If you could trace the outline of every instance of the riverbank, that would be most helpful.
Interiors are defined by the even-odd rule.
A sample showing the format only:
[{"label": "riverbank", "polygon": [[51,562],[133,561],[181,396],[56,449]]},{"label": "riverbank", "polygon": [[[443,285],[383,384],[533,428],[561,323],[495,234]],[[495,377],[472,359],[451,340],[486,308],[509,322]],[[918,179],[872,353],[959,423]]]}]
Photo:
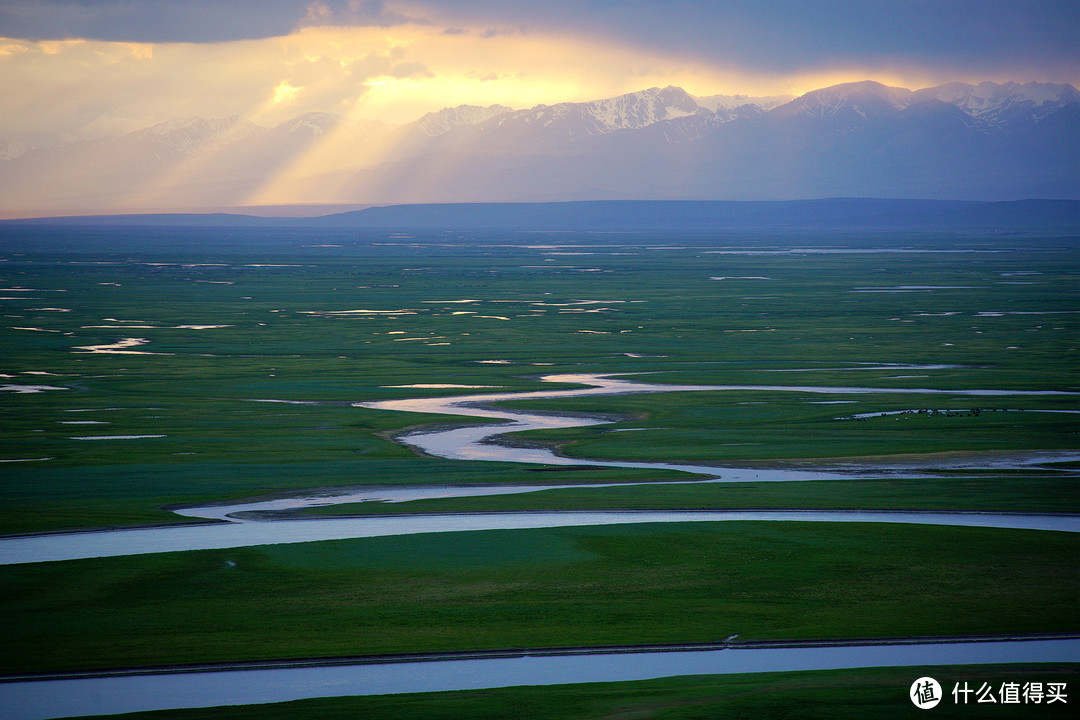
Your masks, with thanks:
[{"label": "riverbank", "polygon": [[[313,666],[93,677],[0,683],[4,720],[43,720],[64,715],[107,714],[167,709],[249,704],[244,714],[261,714],[263,704],[310,698],[350,696],[352,704],[364,696],[475,690],[521,685],[542,686],[549,692],[557,686],[667,679],[683,676],[741,676],[783,672],[918,666],[966,665],[973,676],[988,673],[975,665],[1021,664],[1042,661],[1040,683],[1080,661],[1080,640],[1047,639],[970,643],[844,645],[828,647],[796,647],[696,649],[673,649],[583,654],[532,654],[366,664]],[[899,695],[889,704],[898,705]]]},{"label": "riverbank", "polygon": [[669,644],[517,648],[512,647],[489,650],[473,650],[344,657],[300,658],[186,665],[171,665],[141,668],[123,668],[75,672],[63,672],[0,676],[0,683],[195,673],[374,665],[397,663],[422,663],[538,657],[560,657],[677,652],[706,652],[724,650],[765,650],[769,649],[875,647],[886,646],[958,645],[968,643],[1004,643],[1009,642],[1036,643],[1046,641],[1080,640],[1080,633],[1044,633],[1023,635],[987,635],[960,637],[858,638],[826,641],[799,640],[741,641],[736,635],[719,642],[704,642]]}]

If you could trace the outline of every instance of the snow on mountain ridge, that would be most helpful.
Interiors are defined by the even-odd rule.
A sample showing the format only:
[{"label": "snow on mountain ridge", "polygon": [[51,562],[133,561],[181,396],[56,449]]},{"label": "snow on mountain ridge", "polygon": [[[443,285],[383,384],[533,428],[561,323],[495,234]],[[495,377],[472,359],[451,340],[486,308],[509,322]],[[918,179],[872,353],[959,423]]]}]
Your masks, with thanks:
[{"label": "snow on mountain ridge", "polygon": [[646,90],[597,101],[582,103],[583,109],[597,119],[607,131],[626,129],[638,129],[659,121],[699,114],[704,110],[691,96],[682,89],[674,86],[669,86],[662,89],[654,87]]},{"label": "snow on mountain ridge", "polygon": [[211,144],[224,144],[263,134],[267,130],[237,116],[231,116],[223,119],[207,119],[200,117],[194,117],[183,119],[171,119],[124,136],[125,140],[141,143],[149,143],[168,153],[180,155],[189,153]]},{"label": "snow on mountain ridge", "polygon": [[415,123],[416,130],[424,134],[432,137],[444,134],[462,126],[476,125],[503,114],[513,112],[512,108],[497,104],[489,106],[463,105],[455,107],[448,107],[436,112],[428,113]]},{"label": "snow on mountain ridge", "polygon": [[773,111],[785,117],[800,115],[818,119],[831,117],[856,118],[867,119],[868,113],[877,114],[883,111],[892,111],[904,109],[909,105],[912,92],[904,88],[892,87],[872,81],[862,81],[836,85],[809,92]]},{"label": "snow on mountain ridge", "polygon": [[242,131],[259,127],[242,118],[234,115],[225,118],[209,119],[197,116],[186,118],[173,118],[156,124],[142,130],[135,131],[129,136],[150,137],[165,137],[176,134],[209,136],[214,135],[219,135],[237,130]]},{"label": "snow on mountain ridge", "polygon": [[315,136],[319,136],[337,126],[343,122],[343,118],[334,114],[323,112],[306,112],[282,123],[273,128],[273,132],[281,132],[290,133],[304,130]]},{"label": "snow on mountain ridge", "polygon": [[509,141],[529,135],[533,140],[549,147],[554,147],[586,138],[609,134],[616,131],[641,129],[660,122],[701,115],[711,115],[710,111],[702,107],[681,88],[670,86],[665,88],[654,88],[589,102],[568,102],[551,105],[538,105],[529,109],[508,113],[478,125],[477,130],[489,139],[499,136]]},{"label": "snow on mountain ridge", "polygon": [[1080,93],[1072,85],[1028,82],[1024,84],[983,82],[978,85],[955,83],[913,91],[869,81],[842,84],[812,91],[772,111],[776,117],[789,118],[800,116],[820,120],[831,119],[849,128],[867,121],[872,117],[882,117],[930,101],[941,102],[957,108],[970,118],[981,124],[983,131],[1040,121],[1063,107],[1080,101]]},{"label": "snow on mountain ridge", "polygon": [[752,96],[737,94],[730,95],[694,96],[694,100],[703,108],[716,112],[723,110],[732,111],[738,108],[753,105],[767,111],[794,100],[796,96],[790,95],[764,96]]},{"label": "snow on mountain ridge", "polygon": [[983,82],[976,85],[961,83],[950,83],[937,87],[917,91],[912,95],[916,101],[932,98],[957,106],[969,115],[994,125],[999,125],[1020,120],[1040,120],[1064,106],[1080,101],[1080,92],[1068,84],[1059,84],[1030,82],[1022,84],[1011,82],[1003,83]]},{"label": "snow on mountain ridge", "polygon": [[1071,85],[1033,82],[1022,84],[1011,82],[1001,84],[990,82],[982,82],[977,85],[955,82],[932,88],[916,91],[916,95],[931,94],[938,99],[958,106],[969,111],[977,111],[998,105],[1005,100],[1020,101],[1029,101],[1036,105],[1077,99],[1080,95]]}]

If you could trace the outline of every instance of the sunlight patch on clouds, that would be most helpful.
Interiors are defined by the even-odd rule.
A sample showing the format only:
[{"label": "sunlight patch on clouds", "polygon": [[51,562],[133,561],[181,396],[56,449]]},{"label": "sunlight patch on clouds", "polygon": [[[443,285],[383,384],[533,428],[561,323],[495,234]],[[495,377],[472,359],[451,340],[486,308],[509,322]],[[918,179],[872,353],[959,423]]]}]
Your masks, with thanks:
[{"label": "sunlight patch on clouds", "polygon": [[287,81],[282,81],[274,90],[274,94],[272,103],[276,105],[293,100],[301,88],[290,85]]},{"label": "sunlight patch on clouds", "polygon": [[140,60],[153,60],[153,45],[149,43],[116,43],[116,45],[126,48],[132,58]]},{"label": "sunlight patch on clouds", "polygon": [[682,84],[692,91],[720,92],[723,79],[717,72],[691,66],[687,62],[643,53],[635,49],[602,45],[572,37],[540,34],[496,33],[460,30],[450,33],[436,27],[395,28],[410,60],[421,61],[430,72],[405,78],[403,82],[393,82],[393,76],[372,78],[367,84],[372,90],[357,103],[353,116],[402,123],[434,110],[463,104],[484,105],[499,104],[520,108],[571,101],[578,102],[608,97],[657,85]]},{"label": "sunlight patch on clouds", "polygon": [[0,44],[0,57],[16,55],[32,51],[31,48],[27,43],[21,42],[5,42],[4,44]]}]

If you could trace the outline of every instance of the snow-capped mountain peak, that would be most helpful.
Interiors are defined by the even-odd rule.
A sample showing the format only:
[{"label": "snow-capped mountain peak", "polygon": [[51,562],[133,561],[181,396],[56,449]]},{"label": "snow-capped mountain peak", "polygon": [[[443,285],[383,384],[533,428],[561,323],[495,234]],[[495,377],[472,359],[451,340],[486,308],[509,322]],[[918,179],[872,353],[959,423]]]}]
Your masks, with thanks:
[{"label": "snow-capped mountain peak", "polygon": [[200,117],[168,120],[129,134],[126,138],[131,141],[152,143],[172,153],[184,154],[211,143],[233,142],[265,132],[266,130],[236,115],[221,119],[208,119]]},{"label": "snow-capped mountain peak", "polygon": [[1064,106],[1080,101],[1080,93],[1072,85],[1031,82],[1021,84],[1013,82],[1004,83],[984,82],[974,85],[956,82],[917,91],[913,95],[916,100],[935,99],[957,106],[967,114],[992,125],[1000,125],[1020,121],[1038,121]]},{"label": "snow-capped mountain peak", "polygon": [[641,129],[659,122],[697,115],[712,116],[712,111],[702,107],[684,89],[671,86],[664,88],[653,88],[606,99],[586,102],[567,102],[550,105],[540,104],[528,109],[514,111],[498,105],[485,108],[467,105],[428,114],[414,125],[414,132],[433,140],[456,130],[453,141],[478,143],[477,150],[485,153],[504,143],[511,147],[527,142],[534,148],[559,146],[589,137],[608,134],[616,131]]},{"label": "snow-capped mountain peak", "polygon": [[230,116],[225,118],[211,119],[196,116],[188,118],[174,118],[161,122],[135,133],[144,137],[156,136],[163,137],[180,134],[195,135],[222,135],[236,131],[243,131],[257,126],[238,116]]},{"label": "snow-capped mountain peak", "polygon": [[437,112],[429,113],[416,122],[415,129],[424,135],[433,137],[445,134],[459,127],[477,125],[492,118],[506,113],[513,112],[512,108],[496,104],[487,107],[472,105],[465,105],[445,108]]},{"label": "snow-capped mountain peak", "polygon": [[701,107],[692,97],[681,88],[671,86],[664,88],[654,88],[600,100],[585,102],[567,102],[554,105],[538,105],[530,109],[508,113],[485,123],[478,128],[490,138],[497,134],[509,139],[522,137],[526,133],[542,144],[560,145],[587,138],[625,130],[636,130],[661,122],[697,115],[712,115],[709,110]]},{"label": "snow-capped mountain peak", "polygon": [[791,95],[763,96],[752,96],[737,94],[730,95],[694,96],[695,101],[702,107],[717,112],[729,112],[750,105],[756,106],[762,110],[767,111],[791,101],[796,97]]},{"label": "snow-capped mountain peak", "polygon": [[611,131],[625,129],[639,129],[658,122],[701,113],[705,110],[684,89],[674,86],[663,88],[653,88],[608,99],[595,101],[581,104],[582,110],[599,122],[605,131]]},{"label": "snow-capped mountain peak", "polygon": [[344,120],[339,116],[324,112],[307,112],[281,123],[274,128],[275,132],[291,133],[300,132],[306,132],[315,137],[319,136],[341,124]]},{"label": "snow-capped mountain peak", "polygon": [[809,92],[772,112],[784,117],[803,116],[816,119],[835,118],[841,120],[864,120],[905,109],[911,102],[912,91],[903,88],[891,87],[872,80],[841,84]]}]

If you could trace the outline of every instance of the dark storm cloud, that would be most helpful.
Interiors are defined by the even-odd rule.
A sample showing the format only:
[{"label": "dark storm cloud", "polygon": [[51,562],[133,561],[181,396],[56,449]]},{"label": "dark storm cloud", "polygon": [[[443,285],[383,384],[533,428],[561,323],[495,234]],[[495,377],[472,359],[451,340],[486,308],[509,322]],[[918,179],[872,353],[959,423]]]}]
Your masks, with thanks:
[{"label": "dark storm cloud", "polygon": [[[788,73],[815,68],[845,66],[944,66],[968,74],[999,74],[1021,69],[1075,75],[1080,49],[1080,2],[1069,0],[689,0],[415,0],[409,4],[447,28],[499,32],[507,30],[564,32],[766,73]],[[160,0],[5,0],[0,5],[0,35],[37,39],[84,38],[150,42],[173,41],[208,42],[278,36],[308,24],[393,25],[411,20],[381,0],[193,0],[172,2]]]},{"label": "dark storm cloud", "polygon": [[1080,55],[1080,3],[1075,0],[723,0],[602,0],[594,2],[511,0],[450,0],[429,4],[460,23],[490,23],[583,33],[633,44],[644,49],[672,52],[726,65],[735,65],[768,73],[787,73],[815,67],[846,65],[941,65],[977,73],[997,73],[1020,67],[1063,71],[1074,76]]},{"label": "dark storm cloud", "polygon": [[300,26],[314,24],[391,25],[409,21],[406,17],[388,10],[380,0],[222,0],[4,0],[0,5],[0,36],[45,40],[83,38],[112,41],[151,42],[193,42],[198,43],[253,39],[287,35]]}]

